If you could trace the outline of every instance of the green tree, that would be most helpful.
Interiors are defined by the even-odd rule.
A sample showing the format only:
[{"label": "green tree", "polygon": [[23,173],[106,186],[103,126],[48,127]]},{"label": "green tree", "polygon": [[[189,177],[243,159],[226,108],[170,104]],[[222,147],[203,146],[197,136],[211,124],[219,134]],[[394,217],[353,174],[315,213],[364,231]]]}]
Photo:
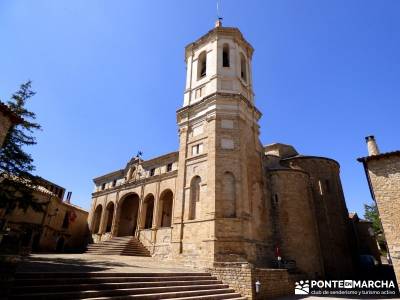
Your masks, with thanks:
[{"label": "green tree", "polygon": [[36,138],[32,135],[36,130],[40,130],[41,126],[37,123],[35,123],[36,115],[26,108],[26,102],[36,94],[31,89],[31,80],[20,86],[19,90],[11,96],[11,100],[7,102],[9,109],[16,115],[22,119],[21,123],[11,127],[5,139],[3,146],[0,150],[0,208],[4,209],[6,215],[12,211],[17,206],[25,210],[30,207],[37,211],[43,211],[43,204],[36,202],[33,195],[33,191],[38,185],[40,178],[31,174],[35,169],[31,155],[24,150],[27,146],[36,145]]},{"label": "green tree", "polygon": [[364,214],[364,218],[369,221],[372,222],[372,227],[375,233],[378,234],[382,233],[383,231],[382,229],[378,211],[375,201],[371,205],[365,204],[364,205],[364,210],[365,210]]}]

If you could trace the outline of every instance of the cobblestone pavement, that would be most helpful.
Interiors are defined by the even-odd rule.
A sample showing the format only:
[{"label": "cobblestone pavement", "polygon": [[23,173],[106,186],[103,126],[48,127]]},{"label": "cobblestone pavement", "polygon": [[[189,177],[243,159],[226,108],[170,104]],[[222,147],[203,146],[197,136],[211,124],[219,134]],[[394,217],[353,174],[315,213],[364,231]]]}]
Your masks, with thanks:
[{"label": "cobblestone pavement", "polygon": [[116,255],[110,255],[106,256],[86,254],[33,254],[24,259],[19,265],[17,271],[22,272],[123,272],[127,273],[132,272],[139,272],[143,273],[148,272],[192,272],[201,271],[171,262],[161,261],[157,261],[151,257],[122,256]]}]

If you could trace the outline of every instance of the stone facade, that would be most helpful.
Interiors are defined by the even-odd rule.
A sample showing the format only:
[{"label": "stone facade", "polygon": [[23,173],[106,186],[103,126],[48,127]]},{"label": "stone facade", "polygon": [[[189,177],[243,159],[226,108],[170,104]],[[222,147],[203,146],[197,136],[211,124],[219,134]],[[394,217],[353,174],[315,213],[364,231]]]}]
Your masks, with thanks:
[{"label": "stone facade", "polygon": [[[16,237],[21,242],[21,246],[32,249],[33,251],[60,252],[66,251],[81,252],[85,249],[89,232],[87,226],[87,222],[88,212],[79,207],[69,203],[62,201],[65,190],[61,187],[46,180],[42,180],[42,185],[38,187],[34,194],[36,201],[43,203],[48,203],[45,206],[45,212],[37,212],[30,207],[25,211],[16,207],[11,213],[5,215],[4,211],[0,210],[0,221],[3,226],[8,229],[11,242],[15,242],[12,237]],[[1,243],[7,243],[7,237],[5,237]]]},{"label": "stone facade", "polygon": [[388,251],[390,255],[398,283],[400,280],[400,194],[400,151],[386,153],[380,154],[372,135],[367,140],[369,152],[369,156],[357,159],[363,163],[371,193],[371,194],[377,205],[380,218],[388,246]]},{"label": "stone facade", "polygon": [[[155,257],[180,261],[193,265],[211,268],[223,263],[250,264],[266,270],[277,266],[277,256],[281,256],[284,266],[290,265],[309,277],[343,277],[352,271],[350,248],[348,242],[348,214],[340,182],[338,163],[328,158],[299,155],[293,147],[281,144],[274,144],[264,147],[259,140],[259,120],[261,115],[254,103],[251,66],[253,49],[237,28],[217,27],[186,47],[185,54],[187,73],[183,107],[176,112],[179,131],[179,151],[145,161],[138,157],[132,158],[123,169],[95,178],[95,190],[92,196],[92,206],[89,218],[89,224],[94,242],[108,239],[113,236],[136,235]],[[280,280],[280,276],[266,272],[265,278]],[[251,277],[258,272],[252,270]]]},{"label": "stone facade", "polygon": [[[295,282],[298,278],[298,275],[290,274],[286,269],[274,269],[258,268],[250,264],[242,263],[218,263],[212,268],[207,269],[207,271],[216,276],[224,282],[228,283],[229,285],[248,299],[271,299],[289,294],[293,294]],[[258,291],[254,288],[257,281],[260,285]]]},{"label": "stone facade", "polygon": [[378,263],[381,263],[381,255],[379,245],[377,240],[377,236],[376,236],[372,227],[372,222],[367,221],[359,218],[356,213],[350,213],[349,215],[352,225],[355,239],[354,240],[354,247],[356,251],[357,255],[371,255],[375,258]]}]

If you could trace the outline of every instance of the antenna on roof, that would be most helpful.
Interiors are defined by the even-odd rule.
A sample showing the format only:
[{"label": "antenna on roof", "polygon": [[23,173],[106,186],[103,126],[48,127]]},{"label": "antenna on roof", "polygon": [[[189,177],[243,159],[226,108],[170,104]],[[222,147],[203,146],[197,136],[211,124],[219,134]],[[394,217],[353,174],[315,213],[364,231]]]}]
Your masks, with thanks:
[{"label": "antenna on roof", "polygon": [[216,22],[215,27],[221,27],[222,25],[222,21],[223,19],[221,11],[222,11],[222,3],[221,1],[223,0],[217,0],[217,18],[218,18]]}]

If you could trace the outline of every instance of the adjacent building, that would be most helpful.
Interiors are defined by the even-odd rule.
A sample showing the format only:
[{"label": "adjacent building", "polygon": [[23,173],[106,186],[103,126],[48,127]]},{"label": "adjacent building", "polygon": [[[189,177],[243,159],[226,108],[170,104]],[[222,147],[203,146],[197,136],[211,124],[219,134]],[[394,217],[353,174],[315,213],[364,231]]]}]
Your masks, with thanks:
[{"label": "adjacent building", "polygon": [[10,213],[6,214],[0,208],[0,223],[5,230],[5,234],[0,242],[0,247],[5,248],[9,246],[13,247],[12,243],[20,243],[19,247],[30,249],[35,252],[81,252],[85,249],[88,238],[88,233],[87,222],[88,212],[77,206],[70,203],[70,200],[63,201],[65,189],[47,180],[41,179],[41,185],[37,186],[33,194],[37,203],[43,203],[45,210],[44,212],[35,211],[30,207],[25,211],[17,207]]},{"label": "adjacent building", "polygon": [[155,257],[180,261],[203,266],[212,266],[218,263],[250,263],[258,266],[275,267],[280,263],[291,265],[311,277],[345,277],[353,271],[353,266],[349,238],[351,230],[341,184],[339,163],[329,158],[301,155],[291,146],[277,143],[263,147],[259,139],[261,112],[257,109],[254,98],[252,71],[253,48],[237,28],[224,27],[218,21],[216,27],[185,48],[185,58],[187,69],[183,106],[177,111],[177,122],[179,130],[179,150],[147,161],[137,157],[132,158],[125,167],[94,179],[95,186],[89,220],[93,241],[98,242],[117,236],[136,235]]},{"label": "adjacent building", "polygon": [[387,243],[389,252],[393,265],[396,276],[397,282],[400,282],[400,151],[396,151],[384,153],[380,153],[379,149],[375,140],[374,136],[368,136],[366,139],[368,151],[368,156],[364,157],[358,159],[363,165],[372,197],[376,203]]},{"label": "adjacent building", "polygon": [[360,219],[356,213],[350,213],[349,216],[353,228],[354,240],[354,246],[356,253],[358,257],[365,255],[369,255],[374,257],[377,263],[381,264],[381,259],[380,246],[378,243],[377,237],[374,231],[372,226],[372,222],[366,220]]},{"label": "adjacent building", "polygon": [[1,148],[3,144],[7,134],[12,125],[15,124],[22,122],[21,118],[14,114],[6,105],[1,102],[0,103],[0,148]]}]

